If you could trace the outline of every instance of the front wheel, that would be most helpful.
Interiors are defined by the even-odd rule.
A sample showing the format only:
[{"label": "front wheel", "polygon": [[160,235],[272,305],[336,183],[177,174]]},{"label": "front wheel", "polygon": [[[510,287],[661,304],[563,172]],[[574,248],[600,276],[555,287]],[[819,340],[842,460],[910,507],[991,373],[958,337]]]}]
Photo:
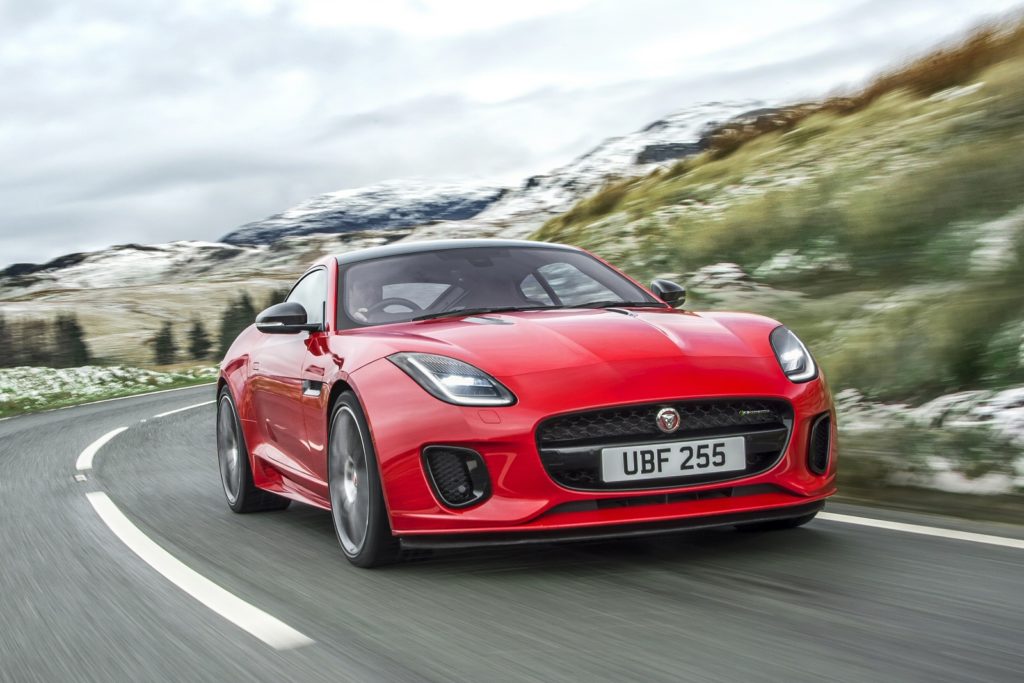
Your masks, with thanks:
[{"label": "front wheel", "polygon": [[222,487],[229,506],[234,512],[241,513],[286,509],[289,505],[291,500],[257,488],[254,484],[248,454],[234,402],[226,385],[221,391],[218,398],[217,429],[217,440],[218,462]]},{"label": "front wheel", "polygon": [[333,408],[330,425],[328,461],[329,488],[332,517],[340,546],[347,559],[356,566],[367,568],[391,562],[397,558],[399,546],[391,531],[382,491],[375,453],[364,414],[356,397],[352,392],[345,392],[340,395]]}]

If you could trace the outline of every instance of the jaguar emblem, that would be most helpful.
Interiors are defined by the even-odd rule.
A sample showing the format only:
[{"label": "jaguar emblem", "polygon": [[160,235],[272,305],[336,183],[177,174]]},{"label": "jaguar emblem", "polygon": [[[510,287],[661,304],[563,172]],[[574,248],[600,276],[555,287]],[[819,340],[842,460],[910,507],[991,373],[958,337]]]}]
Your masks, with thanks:
[{"label": "jaguar emblem", "polygon": [[663,408],[656,414],[656,423],[659,429],[665,433],[673,433],[679,428],[681,420],[678,411],[673,408]]}]

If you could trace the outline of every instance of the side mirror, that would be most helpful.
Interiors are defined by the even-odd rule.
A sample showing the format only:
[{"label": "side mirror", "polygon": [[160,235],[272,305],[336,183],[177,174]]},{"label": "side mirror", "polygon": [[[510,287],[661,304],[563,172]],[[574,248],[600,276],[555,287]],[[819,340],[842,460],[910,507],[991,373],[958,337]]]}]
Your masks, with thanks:
[{"label": "side mirror", "polygon": [[651,282],[651,291],[660,299],[674,307],[679,307],[685,302],[686,296],[686,290],[684,286],[669,280],[657,279]]},{"label": "side mirror", "polygon": [[323,327],[319,324],[308,324],[308,314],[303,305],[294,301],[274,304],[259,314],[256,319],[256,326],[259,331],[269,334],[294,334],[304,331],[319,331]]}]

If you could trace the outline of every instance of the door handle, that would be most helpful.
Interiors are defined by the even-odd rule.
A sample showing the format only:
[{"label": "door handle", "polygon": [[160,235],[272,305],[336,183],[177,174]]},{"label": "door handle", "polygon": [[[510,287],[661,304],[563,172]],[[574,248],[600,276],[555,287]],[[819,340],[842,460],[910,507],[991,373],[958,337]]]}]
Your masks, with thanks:
[{"label": "door handle", "polygon": [[309,380],[303,380],[303,395],[311,397],[320,397],[324,383],[319,381]]},{"label": "door handle", "polygon": [[260,368],[260,361],[256,360],[252,361],[252,369],[255,370],[259,370]]}]

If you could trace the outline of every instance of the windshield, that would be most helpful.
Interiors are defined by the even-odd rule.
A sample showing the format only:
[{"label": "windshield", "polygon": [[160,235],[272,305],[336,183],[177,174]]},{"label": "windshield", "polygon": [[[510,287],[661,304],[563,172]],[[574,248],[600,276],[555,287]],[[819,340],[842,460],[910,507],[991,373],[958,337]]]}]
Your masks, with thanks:
[{"label": "windshield", "polygon": [[664,305],[619,273],[585,253],[544,247],[477,247],[440,250],[398,255],[354,263],[344,268],[339,299],[341,327],[375,325],[450,315],[480,313],[497,310],[519,310],[626,305],[660,307]]}]

